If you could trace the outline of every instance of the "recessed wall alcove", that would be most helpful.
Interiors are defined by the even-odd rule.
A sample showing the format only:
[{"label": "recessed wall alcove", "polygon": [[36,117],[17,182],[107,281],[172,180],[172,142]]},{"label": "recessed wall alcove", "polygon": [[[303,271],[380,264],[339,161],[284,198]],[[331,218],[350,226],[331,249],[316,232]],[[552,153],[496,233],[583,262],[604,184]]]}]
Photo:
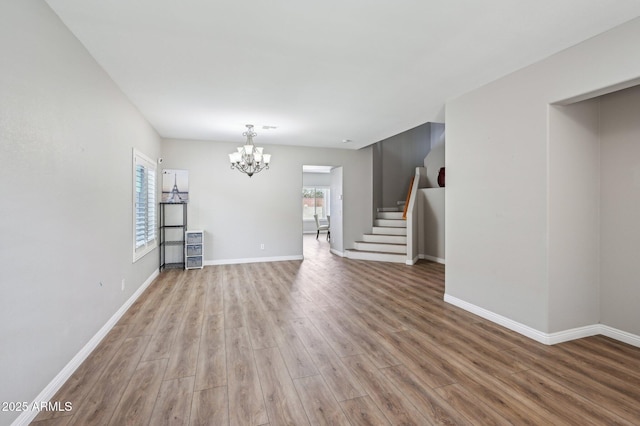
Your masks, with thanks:
[{"label": "recessed wall alcove", "polygon": [[548,218],[549,332],[554,332],[588,326],[599,323],[634,335],[640,335],[640,178],[640,85],[626,83],[561,102],[549,106]]}]

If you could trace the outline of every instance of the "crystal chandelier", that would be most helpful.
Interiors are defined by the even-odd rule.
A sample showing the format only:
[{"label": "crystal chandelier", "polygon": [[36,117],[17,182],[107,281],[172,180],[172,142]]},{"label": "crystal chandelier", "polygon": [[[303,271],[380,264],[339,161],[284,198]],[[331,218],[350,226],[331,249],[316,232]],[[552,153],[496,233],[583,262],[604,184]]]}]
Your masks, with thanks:
[{"label": "crystal chandelier", "polygon": [[250,177],[254,174],[259,172],[264,169],[268,169],[271,155],[269,154],[263,154],[263,147],[254,147],[253,138],[258,135],[253,130],[254,125],[246,124],[247,130],[242,134],[246,136],[247,140],[245,145],[237,148],[237,152],[229,154],[229,158],[231,163],[231,169],[236,169],[246,174]]}]

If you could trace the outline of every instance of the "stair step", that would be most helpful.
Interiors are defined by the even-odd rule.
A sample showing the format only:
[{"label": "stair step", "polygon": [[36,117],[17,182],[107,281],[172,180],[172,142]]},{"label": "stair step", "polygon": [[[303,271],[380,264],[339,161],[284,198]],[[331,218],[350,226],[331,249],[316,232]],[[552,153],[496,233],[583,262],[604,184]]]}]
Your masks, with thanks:
[{"label": "stair step", "polygon": [[363,241],[366,242],[390,243],[395,244],[407,244],[407,237],[404,235],[396,235],[374,234],[363,234]]},{"label": "stair step", "polygon": [[406,221],[401,219],[376,219],[374,222],[374,226],[381,227],[407,228],[406,227]]},{"label": "stair step", "polygon": [[376,209],[379,212],[396,212],[401,211],[403,210],[397,207],[380,207]]},{"label": "stair step", "polygon": [[359,241],[355,241],[354,244],[354,249],[361,251],[379,252],[386,253],[395,253],[406,254],[407,247],[406,244],[375,243],[369,242]]},{"label": "stair step", "polygon": [[377,215],[377,219],[389,219],[402,220],[403,218],[403,212],[399,211],[395,212],[378,212]]},{"label": "stair step", "polygon": [[396,263],[406,263],[406,254],[387,253],[366,251],[350,249],[346,249],[345,252],[345,257],[352,259],[375,261],[391,262]]},{"label": "stair step", "polygon": [[382,234],[385,235],[400,235],[407,236],[407,231],[405,226],[405,228],[393,227],[386,227],[374,226],[372,229],[372,233],[378,235]]}]

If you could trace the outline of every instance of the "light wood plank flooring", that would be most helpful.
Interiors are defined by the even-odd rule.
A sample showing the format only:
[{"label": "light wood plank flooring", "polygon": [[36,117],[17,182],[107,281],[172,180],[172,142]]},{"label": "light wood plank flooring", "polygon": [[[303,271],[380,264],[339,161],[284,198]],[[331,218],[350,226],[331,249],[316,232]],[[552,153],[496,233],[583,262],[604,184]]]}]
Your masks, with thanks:
[{"label": "light wood plank flooring", "polygon": [[327,241],[304,237],[305,260],[254,264],[216,266],[194,271],[164,271],[146,291],[55,396],[54,401],[73,403],[72,412],[40,413],[34,425],[387,425],[473,424],[478,425],[531,424],[535,425],[640,424],[640,349],[603,337],[592,337],[550,347],[535,342],[443,302],[444,266],[424,261],[414,266],[347,260],[329,254]]}]

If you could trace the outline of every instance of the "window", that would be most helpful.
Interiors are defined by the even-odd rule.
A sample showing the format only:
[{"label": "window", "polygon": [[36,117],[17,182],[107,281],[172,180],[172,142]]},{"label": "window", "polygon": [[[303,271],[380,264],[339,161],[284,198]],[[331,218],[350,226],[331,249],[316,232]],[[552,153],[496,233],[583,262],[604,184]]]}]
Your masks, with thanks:
[{"label": "window", "polygon": [[157,246],[156,205],[156,167],[155,163],[143,154],[134,149],[133,156],[133,224],[133,258],[134,262],[141,258],[152,250]]},{"label": "window", "polygon": [[323,219],[326,220],[327,216],[330,212],[329,207],[330,199],[329,195],[330,191],[328,187],[303,187],[302,193],[303,211],[303,220],[307,220],[314,221],[314,214],[317,214],[319,219]]}]

